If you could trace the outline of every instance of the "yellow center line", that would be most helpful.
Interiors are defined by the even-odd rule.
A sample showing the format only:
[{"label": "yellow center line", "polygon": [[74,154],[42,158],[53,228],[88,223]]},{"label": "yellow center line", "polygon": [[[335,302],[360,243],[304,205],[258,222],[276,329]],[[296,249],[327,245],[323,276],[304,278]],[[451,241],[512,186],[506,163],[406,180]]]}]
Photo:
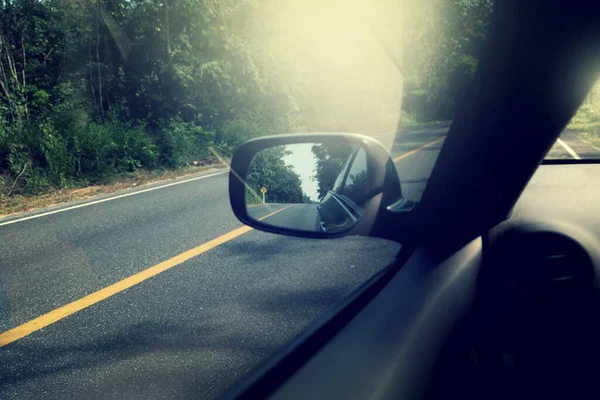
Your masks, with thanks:
[{"label": "yellow center line", "polygon": [[393,159],[394,163],[399,161],[410,156],[423,150],[445,139],[445,136],[443,137],[428,143],[416,149],[403,154]]},{"label": "yellow center line", "polygon": [[[5,346],[34,332],[50,325],[58,321],[140,283],[169,269],[206,252],[218,246],[252,230],[250,226],[242,226],[214,239],[153,266],[104,288],[90,294],[47,313],[16,327],[0,334],[0,347]],[[273,212],[258,219],[263,220],[293,206],[293,204]]]},{"label": "yellow center line", "polygon": [[[260,221],[265,219],[280,212],[284,210],[292,207],[296,205],[297,204],[292,204],[290,205],[289,205],[273,212],[265,216],[258,218],[258,221]],[[268,204],[267,202],[266,204]]]}]

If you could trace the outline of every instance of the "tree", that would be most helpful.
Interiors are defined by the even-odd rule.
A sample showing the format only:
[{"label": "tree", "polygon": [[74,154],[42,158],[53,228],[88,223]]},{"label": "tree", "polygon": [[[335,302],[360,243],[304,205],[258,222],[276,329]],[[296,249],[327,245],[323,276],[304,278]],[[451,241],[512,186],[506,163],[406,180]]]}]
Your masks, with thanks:
[{"label": "tree", "polygon": [[478,64],[479,54],[487,32],[493,6],[493,0],[435,0],[427,2],[416,0],[405,1],[400,23],[402,27],[403,51],[402,63],[405,77],[403,110],[418,120],[425,121],[435,119],[452,119],[457,102],[465,88],[473,78]]},{"label": "tree", "polygon": [[239,2],[232,0],[124,1],[11,0],[0,4],[0,178],[10,183],[19,176],[19,184],[13,193],[42,191],[51,187],[96,181],[108,176],[141,168],[180,167],[192,158],[206,155],[210,144],[226,155],[242,141],[250,137],[289,130],[291,98],[272,72],[276,61],[271,57],[261,37],[253,34],[261,22],[249,24],[239,21],[255,21],[263,8],[258,0]]},{"label": "tree", "polygon": [[[424,120],[449,117],[463,88],[473,76],[478,60],[478,50],[486,33],[492,0],[406,0],[399,8],[397,0],[361,1],[352,6],[337,0],[286,3],[278,0],[83,0],[9,0],[0,4],[0,187],[14,187],[13,193],[37,193],[56,187],[85,184],[142,168],[177,168],[208,153],[209,145],[228,156],[241,141],[258,136],[297,130],[372,131],[381,122],[397,118],[396,106],[404,78],[404,109],[417,119]],[[333,183],[343,158],[332,148],[322,148],[317,176],[321,198]],[[392,72],[390,82],[377,79],[381,71]]]},{"label": "tree", "polygon": [[294,172],[293,167],[285,164],[283,157],[290,154],[290,151],[285,150],[285,146],[279,146],[259,152],[254,158],[251,163],[246,180],[248,186],[247,195],[247,203],[257,203],[262,201],[260,191],[263,186],[267,189],[266,197],[269,203],[305,203],[308,197],[302,190],[302,183],[299,175]]},{"label": "tree", "polygon": [[333,186],[336,179],[341,171],[343,165],[352,151],[351,145],[337,142],[316,144],[310,148],[317,161],[314,179],[317,183],[319,200],[322,199]]}]

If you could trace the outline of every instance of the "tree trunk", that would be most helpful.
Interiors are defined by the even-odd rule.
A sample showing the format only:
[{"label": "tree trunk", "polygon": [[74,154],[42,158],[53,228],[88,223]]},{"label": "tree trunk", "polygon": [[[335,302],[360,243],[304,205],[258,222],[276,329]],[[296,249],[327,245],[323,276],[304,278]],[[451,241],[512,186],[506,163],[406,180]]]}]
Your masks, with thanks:
[{"label": "tree trunk", "polygon": [[93,80],[93,73],[92,69],[93,61],[91,53],[91,49],[92,48],[88,47],[88,56],[89,64],[88,62],[89,79],[94,105],[96,111],[100,116],[100,111],[98,108],[98,102],[97,102],[95,90]]},{"label": "tree trunk", "polygon": [[100,62],[99,48],[100,44],[99,24],[100,10],[100,4],[99,0],[97,0],[96,15],[96,59],[98,79],[99,103],[99,107],[101,120],[104,120],[103,97],[102,92],[102,80]]},{"label": "tree trunk", "polygon": [[[12,25],[12,9],[11,0],[5,0],[5,7],[4,18],[3,25],[4,23],[6,27],[11,27]],[[5,36],[5,40],[9,43],[11,42],[11,38],[7,36],[10,34],[10,29],[6,29],[6,32],[4,32]]]},{"label": "tree trunk", "polygon": [[25,76],[26,72],[26,54],[24,46],[24,43],[23,38],[21,43],[22,51],[22,84],[24,88],[26,85],[26,80]]},{"label": "tree trunk", "polygon": [[172,62],[172,53],[170,39],[170,32],[169,11],[169,5],[168,0],[164,0],[165,25],[166,43],[166,48],[168,60],[168,65],[170,66]]},{"label": "tree trunk", "polygon": [[3,83],[1,85],[4,93],[7,99],[12,120],[11,122],[14,123],[15,121],[15,114],[18,110],[15,108],[10,91],[10,87],[6,72],[2,58],[2,53],[6,54],[7,65],[8,65],[10,69],[10,55],[7,48],[5,39],[3,36],[2,32],[0,32],[0,71],[2,74]]},{"label": "tree trunk", "polygon": [[24,39],[22,35],[21,36],[22,58],[22,69],[21,73],[22,77],[22,85],[20,89],[21,94],[24,108],[25,114],[27,121],[29,121],[29,117],[27,100],[25,91],[26,85],[26,52],[24,46]]}]

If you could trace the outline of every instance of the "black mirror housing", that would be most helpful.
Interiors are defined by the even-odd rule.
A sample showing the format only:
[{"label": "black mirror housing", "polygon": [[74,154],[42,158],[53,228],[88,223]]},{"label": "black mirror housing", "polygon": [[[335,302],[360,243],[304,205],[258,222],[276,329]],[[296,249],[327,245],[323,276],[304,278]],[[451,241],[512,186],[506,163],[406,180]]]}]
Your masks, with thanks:
[{"label": "black mirror housing", "polygon": [[[229,183],[230,202],[233,212],[240,221],[259,230],[293,236],[317,238],[329,238],[353,235],[388,237],[395,215],[411,211],[415,204],[402,198],[400,183],[395,166],[387,150],[377,140],[364,135],[340,133],[312,133],[308,134],[289,134],[264,137],[248,140],[238,147],[232,156]],[[341,204],[353,221],[344,229],[327,229],[321,220],[323,215],[318,215],[316,225],[311,220],[308,225],[317,229],[297,229],[293,223],[269,222],[264,219],[292,206],[296,206],[295,210],[306,210],[309,219],[323,211],[325,198],[320,198],[321,202],[318,206],[314,198],[310,202],[306,198],[303,202],[313,204],[260,204],[260,195],[256,192],[257,204],[247,205],[249,185],[247,179],[252,162],[258,154],[273,148],[288,149],[302,146],[307,147],[325,142],[329,145],[348,146],[361,152],[368,166],[368,178],[364,179],[369,188],[361,196],[360,207],[340,191],[330,190],[328,195],[335,198],[335,202]],[[265,209],[261,218],[257,218],[255,211],[261,208]],[[346,176],[340,176],[341,181],[351,173],[342,171]],[[348,170],[354,159],[348,159]],[[263,192],[261,201],[265,203],[265,197]],[[270,195],[265,187],[260,189]],[[404,206],[400,208],[394,206],[400,203]],[[354,153],[351,157],[359,158]],[[304,219],[296,216],[295,220]],[[248,212],[253,210],[253,216]]]}]

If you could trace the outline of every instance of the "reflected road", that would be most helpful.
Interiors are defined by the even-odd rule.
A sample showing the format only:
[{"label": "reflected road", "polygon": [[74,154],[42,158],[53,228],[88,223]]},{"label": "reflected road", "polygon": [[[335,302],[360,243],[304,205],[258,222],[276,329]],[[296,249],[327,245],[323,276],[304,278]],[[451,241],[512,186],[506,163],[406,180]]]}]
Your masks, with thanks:
[{"label": "reflected road", "polygon": [[248,213],[251,218],[258,219],[264,216],[279,210],[282,210],[262,222],[278,227],[291,228],[306,231],[316,231],[318,220],[318,215],[317,204],[295,204],[265,203],[267,204],[249,205],[248,209]]}]

